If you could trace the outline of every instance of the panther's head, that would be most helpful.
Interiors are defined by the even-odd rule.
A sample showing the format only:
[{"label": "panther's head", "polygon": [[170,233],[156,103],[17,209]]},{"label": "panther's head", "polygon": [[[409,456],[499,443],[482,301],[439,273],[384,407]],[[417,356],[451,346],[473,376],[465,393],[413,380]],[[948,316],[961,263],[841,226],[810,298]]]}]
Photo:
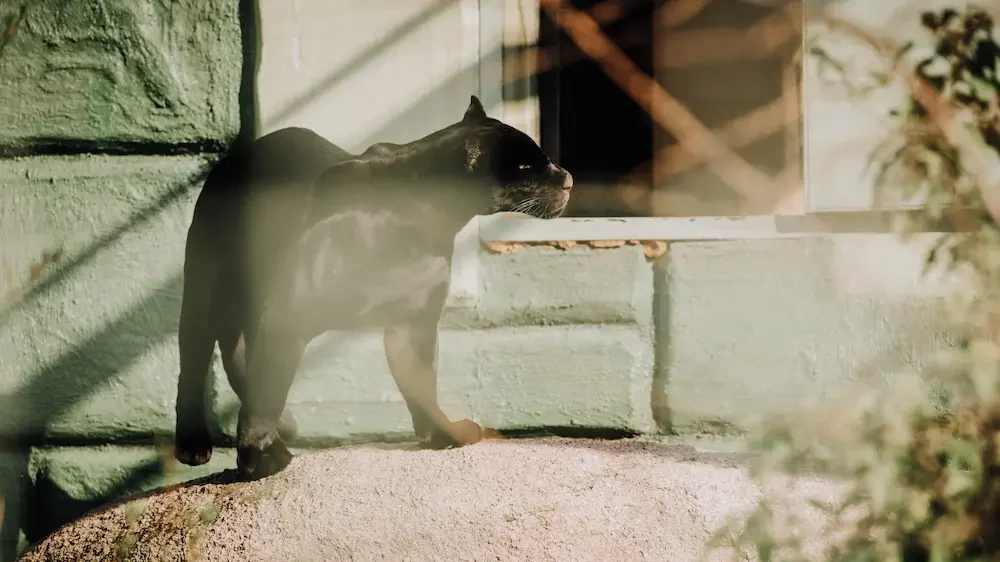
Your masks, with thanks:
[{"label": "panther's head", "polygon": [[465,166],[468,172],[489,184],[492,204],[488,212],[522,212],[538,218],[556,218],[565,211],[573,185],[573,177],[568,171],[552,161],[528,135],[498,120],[487,116],[477,96],[473,96],[461,122],[456,125],[457,129],[464,132],[464,150]]}]

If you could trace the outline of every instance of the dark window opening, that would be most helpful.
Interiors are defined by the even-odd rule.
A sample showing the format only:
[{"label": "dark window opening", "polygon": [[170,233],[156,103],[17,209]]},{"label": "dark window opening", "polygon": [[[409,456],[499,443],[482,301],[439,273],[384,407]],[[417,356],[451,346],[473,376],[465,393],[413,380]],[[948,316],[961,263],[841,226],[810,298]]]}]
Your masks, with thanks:
[{"label": "dark window opening", "polygon": [[[540,115],[540,141],[543,149],[574,174],[577,186],[566,216],[677,216],[769,213],[784,192],[755,193],[750,197],[716,175],[709,165],[691,157],[687,163],[660,168],[661,176],[654,187],[652,158],[662,150],[677,145],[677,139],[661,127],[593,61],[584,55],[543,9],[540,18],[540,47],[557,52],[557,64],[537,78]],[[783,100],[789,94],[786,70],[799,46],[793,21],[781,21],[780,2],[768,6],[736,0],[715,0],[678,26],[665,26],[660,8],[678,0],[634,0],[622,3],[625,15],[602,27],[602,31],[637,65],[709,129],[724,130],[736,119]],[[753,139],[730,145],[732,151],[773,180],[773,185],[801,185],[798,124],[776,124]],[[587,11],[603,0],[573,0],[574,8]],[[696,39],[719,36],[718,45]],[[761,41],[763,27],[767,27],[768,41]]]},{"label": "dark window opening", "polygon": [[[644,203],[626,205],[611,186],[649,162],[652,156],[654,130],[651,117],[605,74],[600,66],[582,54],[571,39],[542,9],[539,32],[540,47],[556,49],[557,59],[554,69],[540,75],[537,82],[541,116],[540,137],[542,148],[561,165],[572,171],[576,186],[566,216],[645,215],[649,213]],[[653,14],[656,3],[649,0],[635,0],[625,5],[626,15],[601,29],[643,72],[653,75]],[[587,10],[605,0],[576,0],[571,3],[576,9]],[[651,177],[648,171],[639,173],[638,182],[648,187]]]}]

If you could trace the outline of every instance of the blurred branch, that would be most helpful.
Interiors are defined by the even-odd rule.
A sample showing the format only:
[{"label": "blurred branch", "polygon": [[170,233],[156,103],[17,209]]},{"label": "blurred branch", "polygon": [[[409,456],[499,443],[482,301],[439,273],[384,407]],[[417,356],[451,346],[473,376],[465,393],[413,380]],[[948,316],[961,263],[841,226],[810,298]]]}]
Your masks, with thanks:
[{"label": "blurred branch", "polygon": [[[657,48],[669,56],[656,64],[660,68],[673,68],[691,66],[708,62],[741,60],[765,58],[772,56],[781,48],[801,38],[800,26],[796,20],[793,10],[770,13],[748,28],[733,28],[721,27],[713,29],[681,30],[665,33],[659,41]],[[666,31],[663,27],[655,31]]]},{"label": "blurred branch", "polygon": [[685,150],[706,160],[713,171],[746,199],[757,200],[764,194],[774,192],[773,180],[734,153],[709,130],[675,98],[642,71],[600,31],[599,25],[588,15],[571,7],[563,0],[541,0],[541,4],[553,21],[560,25],[583,52],[601,66],[605,73],[650,115],[658,125],[673,135]]},{"label": "blurred branch", "polygon": [[[702,10],[711,0],[684,0],[670,3],[658,9],[657,22],[651,39],[645,23],[641,22],[631,28],[616,31],[614,43],[623,49],[647,44],[651,41],[662,41],[657,48],[671,55],[657,63],[657,68],[676,68],[693,66],[710,62],[760,59],[772,56],[782,47],[800,38],[800,27],[791,14],[778,12],[767,16],[748,29],[726,28],[666,31],[684,23],[679,7],[687,5]],[[509,68],[504,81],[509,84],[553,69],[591,59],[585,53],[560,53],[557,47],[530,46],[521,50],[506,62]],[[602,27],[615,23],[628,14],[627,7],[636,4],[614,0],[607,0],[586,12]],[[663,33],[662,39],[656,39],[657,33]],[[690,11],[691,18],[699,12]]]},{"label": "blurred branch", "polygon": [[646,0],[606,0],[585,11],[600,25],[607,25],[619,20],[628,15],[631,10],[644,4]]},{"label": "blurred branch", "polygon": [[[569,53],[560,53],[557,47],[525,46],[515,54],[507,56],[495,64],[504,65],[504,86],[548,71],[558,66],[560,67],[588,59],[585,55],[578,53],[567,56]],[[606,0],[586,11],[601,26],[611,25],[628,15],[630,9],[636,7],[639,2],[620,0]],[[629,46],[642,44],[650,39],[641,33],[629,32],[619,38],[623,45]]]},{"label": "blurred branch", "polygon": [[[722,126],[711,130],[716,136],[730,148],[742,148],[783,130],[796,129],[801,122],[797,90],[787,90],[784,96],[734,119]],[[647,182],[651,175],[653,186],[659,185],[670,176],[685,172],[704,162],[704,158],[691,153],[682,145],[672,144],[659,149],[651,160],[635,168],[622,179],[619,188],[628,190],[633,185]],[[799,135],[795,134],[787,142],[785,162],[787,167],[778,179],[785,197],[794,197],[794,191],[801,190],[801,170],[797,160],[799,156]],[[783,212],[788,213],[789,206],[782,206]],[[638,193],[629,199],[637,200]]]},{"label": "blurred branch", "polygon": [[[710,0],[684,0],[669,3],[657,10],[657,49],[670,55],[656,62],[656,68],[678,68],[714,62],[761,59],[772,57],[784,47],[801,40],[801,4],[797,1],[790,2],[747,28],[690,29],[667,32],[667,28],[683,24],[707,6]],[[794,156],[785,159],[791,169],[782,174],[780,183],[787,199],[796,200],[795,192],[801,190],[801,166],[795,165],[794,159],[799,157],[800,138],[797,131],[801,122],[797,74],[798,66],[794,62],[798,48],[784,72],[782,98],[748,113],[713,131],[730,148],[746,146],[784,130],[790,133],[786,152]],[[704,153],[697,155],[682,144],[663,147],[653,158],[625,175],[618,183],[619,198],[627,205],[641,205],[649,190],[638,186],[648,184],[651,176],[653,185],[658,185],[669,176],[683,172],[705,162]],[[592,58],[582,53],[557,58],[552,48],[536,49],[524,54],[538,56],[536,73]],[[619,29],[614,38],[614,44],[621,49],[651,41],[647,33]],[[599,23],[605,25],[614,18],[604,18]],[[801,205],[793,203],[781,207],[786,209]],[[511,80],[522,79],[524,74],[511,76]],[[774,191],[759,195],[773,197]]]},{"label": "blurred branch", "polygon": [[[824,22],[830,29],[842,31],[863,42],[888,60],[893,61],[889,72],[901,76],[916,102],[926,110],[930,121],[950,144],[972,160],[971,165],[966,171],[974,178],[988,213],[996,223],[1000,223],[1000,156],[978,140],[955,119],[955,112],[934,90],[929,84],[915,73],[913,69],[900,67],[902,46],[886,38],[878,36],[857,23],[833,16],[825,15]],[[959,229],[975,228],[977,221],[965,210],[954,204],[950,206],[949,215]]]},{"label": "blurred branch", "polygon": [[[784,129],[788,123],[799,122],[798,114],[791,115],[787,110],[786,101],[781,97],[761,107],[737,117],[722,127],[714,130],[720,140],[730,147],[741,147],[746,146]],[[701,163],[703,159],[682,145],[671,145],[660,150],[654,158],[656,163],[654,178],[660,181],[667,176],[683,172]]]},{"label": "blurred branch", "polygon": [[661,29],[668,29],[677,27],[682,25],[702,12],[712,0],[674,0],[669,2],[664,6],[658,9],[658,24]]},{"label": "blurred branch", "polygon": [[805,212],[805,190],[803,141],[804,107],[802,102],[801,73],[802,66],[794,54],[785,64],[782,74],[782,91],[781,98],[784,108],[785,142],[784,167],[778,180],[783,186],[784,193],[780,195],[772,209],[775,214],[801,214]]},{"label": "blurred branch", "polygon": [[[631,205],[638,205],[648,191],[634,186],[650,183],[655,187],[665,181],[669,176],[679,174],[691,169],[706,161],[701,156],[693,154],[682,145],[672,144],[659,149],[650,161],[638,166],[623,177],[616,187],[622,191],[620,195],[625,203]],[[768,136],[779,132],[790,125],[796,125],[800,120],[799,114],[790,112],[784,99],[780,98],[732,120],[721,127],[711,130],[724,143],[731,148],[745,147]],[[783,178],[784,191],[802,186],[800,183],[789,183],[796,180],[795,175],[790,173]]]}]

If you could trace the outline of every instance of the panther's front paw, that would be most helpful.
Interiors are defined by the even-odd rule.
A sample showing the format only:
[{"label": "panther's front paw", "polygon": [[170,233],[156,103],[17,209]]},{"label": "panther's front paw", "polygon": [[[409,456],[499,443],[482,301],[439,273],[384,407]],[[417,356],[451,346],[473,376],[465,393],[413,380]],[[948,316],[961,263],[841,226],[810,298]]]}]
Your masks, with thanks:
[{"label": "panther's front paw", "polygon": [[237,470],[241,478],[247,480],[253,480],[263,478],[281,471],[290,463],[293,457],[278,435],[277,429],[258,435],[249,435],[240,439],[237,448]]},{"label": "panther's front paw", "polygon": [[198,466],[203,465],[209,462],[212,456],[213,446],[210,435],[207,430],[190,430],[181,428],[177,430],[175,437],[174,455],[177,460],[182,463],[189,466]]},{"label": "panther's front paw", "polygon": [[496,435],[493,430],[483,428],[477,423],[471,420],[466,419],[458,421],[451,422],[447,428],[435,428],[422,441],[423,447],[431,449],[445,449],[470,445]]}]

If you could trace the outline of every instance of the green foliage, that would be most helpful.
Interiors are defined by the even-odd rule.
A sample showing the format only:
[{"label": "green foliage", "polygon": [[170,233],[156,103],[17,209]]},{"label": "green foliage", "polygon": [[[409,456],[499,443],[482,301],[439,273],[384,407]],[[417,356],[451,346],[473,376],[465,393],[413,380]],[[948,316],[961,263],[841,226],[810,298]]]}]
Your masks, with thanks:
[{"label": "green foliage", "polygon": [[[845,486],[835,505],[814,504],[827,514],[820,539],[826,549],[819,559],[833,562],[892,561],[958,562],[1000,559],[1000,228],[984,203],[983,190],[990,187],[969,171],[968,160],[975,155],[951,143],[929,111],[913,97],[895,115],[898,128],[882,148],[879,160],[878,189],[926,195],[927,208],[899,223],[902,235],[943,223],[952,225],[927,256],[927,266],[960,275],[968,283],[954,301],[957,347],[944,351],[932,369],[894,385],[891,393],[879,388],[859,392],[817,414],[818,424],[807,424],[802,415],[769,422],[754,444],[759,456],[751,474],[761,483],[776,475],[820,474]],[[985,12],[971,9],[963,14],[949,9],[922,15],[922,24],[933,44],[913,70],[945,101],[949,118],[975,136],[997,167],[1000,163],[1000,47],[992,36],[993,22]],[[803,549],[803,520],[781,512],[777,499],[768,491],[752,512],[734,519],[721,529],[709,547],[733,547],[734,559],[744,560],[753,553],[761,561],[795,561],[808,559]]]}]

